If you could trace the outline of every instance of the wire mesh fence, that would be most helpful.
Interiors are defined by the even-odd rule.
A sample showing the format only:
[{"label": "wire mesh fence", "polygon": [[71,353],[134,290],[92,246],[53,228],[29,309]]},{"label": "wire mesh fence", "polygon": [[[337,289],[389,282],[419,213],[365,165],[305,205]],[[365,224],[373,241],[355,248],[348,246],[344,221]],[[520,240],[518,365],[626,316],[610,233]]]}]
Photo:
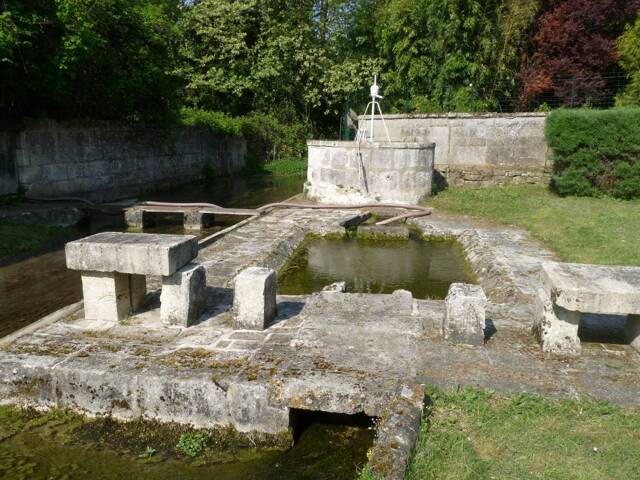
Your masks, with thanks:
[{"label": "wire mesh fence", "polygon": [[[393,93],[384,95],[384,84],[382,85],[384,97],[380,102],[383,112],[388,113],[434,113],[452,111],[491,111],[509,113],[531,111],[547,111],[559,108],[572,108],[585,107],[603,109],[615,107],[616,97],[629,82],[628,74],[620,73],[615,74],[591,76],[575,75],[544,77],[517,86],[511,95],[489,96],[481,90],[472,92],[470,99],[463,108],[457,107],[445,98],[438,98],[428,93],[407,89],[401,94]],[[364,90],[345,99],[345,112],[352,111],[361,114],[370,100],[368,92]]]}]

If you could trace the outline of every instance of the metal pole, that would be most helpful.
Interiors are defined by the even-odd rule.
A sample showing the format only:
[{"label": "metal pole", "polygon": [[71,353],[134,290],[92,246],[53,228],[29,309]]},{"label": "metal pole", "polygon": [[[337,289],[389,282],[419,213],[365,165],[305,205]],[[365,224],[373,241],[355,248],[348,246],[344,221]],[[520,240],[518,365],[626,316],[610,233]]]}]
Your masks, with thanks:
[{"label": "metal pole", "polygon": [[374,122],[376,102],[376,96],[378,91],[377,88],[377,75],[374,75],[374,82],[371,88],[372,107],[370,123],[370,131],[369,138],[370,142],[373,142],[374,136]]}]

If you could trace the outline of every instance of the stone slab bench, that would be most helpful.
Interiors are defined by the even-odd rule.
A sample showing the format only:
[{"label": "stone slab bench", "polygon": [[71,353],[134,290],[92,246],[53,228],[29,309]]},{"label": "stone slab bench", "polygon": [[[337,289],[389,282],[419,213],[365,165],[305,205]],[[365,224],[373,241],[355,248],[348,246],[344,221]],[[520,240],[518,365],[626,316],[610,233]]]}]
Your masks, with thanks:
[{"label": "stone slab bench", "polygon": [[578,332],[581,313],[609,314],[627,316],[626,329],[627,340],[636,350],[640,350],[640,267],[628,267],[546,262],[542,264],[540,273],[541,289],[539,296],[538,315],[535,321],[535,327],[544,351],[566,354],[578,354],[581,348]]},{"label": "stone slab bench", "polygon": [[141,229],[153,225],[153,218],[150,214],[183,214],[183,225],[186,230],[198,230],[212,226],[216,214],[217,215],[246,216],[253,216],[261,213],[257,210],[251,209],[206,208],[194,207],[181,207],[145,205],[138,205],[125,210],[125,222],[129,227]]},{"label": "stone slab bench", "polygon": [[144,301],[146,293],[146,275],[162,276],[163,292],[161,299],[161,317],[170,323],[187,325],[201,314],[205,304],[206,283],[204,276],[204,267],[188,263],[198,255],[198,244],[196,236],[132,233],[105,232],[67,243],[65,249],[67,268],[81,271],[86,318],[118,322],[140,308]]}]

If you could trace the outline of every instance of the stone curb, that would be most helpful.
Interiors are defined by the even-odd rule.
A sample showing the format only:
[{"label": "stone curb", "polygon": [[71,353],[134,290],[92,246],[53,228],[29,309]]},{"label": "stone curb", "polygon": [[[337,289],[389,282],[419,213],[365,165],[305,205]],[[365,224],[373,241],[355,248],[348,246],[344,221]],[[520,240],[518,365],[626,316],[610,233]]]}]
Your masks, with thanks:
[{"label": "stone curb", "polygon": [[378,429],[377,435],[370,453],[369,467],[376,478],[388,480],[403,480],[415,448],[420,429],[425,397],[425,385],[418,383],[402,383],[399,387],[396,394],[383,414]]}]

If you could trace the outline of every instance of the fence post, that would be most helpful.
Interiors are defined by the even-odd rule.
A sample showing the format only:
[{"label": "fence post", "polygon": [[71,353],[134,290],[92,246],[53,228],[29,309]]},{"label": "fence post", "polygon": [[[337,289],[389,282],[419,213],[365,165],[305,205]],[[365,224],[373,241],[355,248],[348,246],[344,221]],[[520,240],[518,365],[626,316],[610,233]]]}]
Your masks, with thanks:
[{"label": "fence post", "polygon": [[574,74],[572,77],[571,91],[570,98],[570,108],[573,108],[574,104],[575,97],[576,91],[576,77]]}]

